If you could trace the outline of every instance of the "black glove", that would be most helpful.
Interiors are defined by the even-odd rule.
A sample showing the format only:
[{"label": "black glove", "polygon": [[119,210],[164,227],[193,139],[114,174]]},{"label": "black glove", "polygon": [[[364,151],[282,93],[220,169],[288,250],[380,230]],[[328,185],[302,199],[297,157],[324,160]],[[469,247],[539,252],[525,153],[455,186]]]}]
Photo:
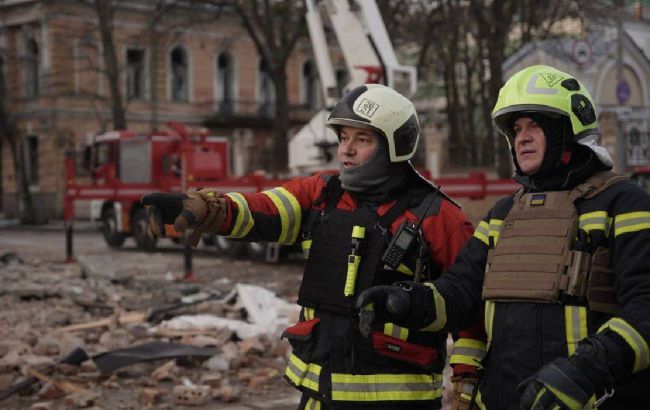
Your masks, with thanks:
[{"label": "black glove", "polygon": [[147,233],[151,238],[164,237],[165,233],[164,225],[168,224],[172,225],[176,219],[181,213],[183,209],[183,201],[189,198],[184,194],[153,193],[144,196],[141,202],[146,207],[147,229]]},{"label": "black glove", "polygon": [[574,354],[568,358],[559,358],[546,365],[535,374],[520,384],[517,389],[522,393],[520,407],[526,410],[531,409],[535,410],[556,409],[582,410],[594,394],[613,389],[615,381],[607,361],[606,353],[602,345],[595,340],[587,339],[579,345]]},{"label": "black glove", "polygon": [[377,286],[366,290],[358,297],[356,306],[360,311],[359,330],[366,338],[372,331],[372,325],[378,323],[394,323],[400,326],[413,329],[423,328],[435,319],[435,308],[432,289],[423,284],[415,282],[398,282],[390,286]]}]

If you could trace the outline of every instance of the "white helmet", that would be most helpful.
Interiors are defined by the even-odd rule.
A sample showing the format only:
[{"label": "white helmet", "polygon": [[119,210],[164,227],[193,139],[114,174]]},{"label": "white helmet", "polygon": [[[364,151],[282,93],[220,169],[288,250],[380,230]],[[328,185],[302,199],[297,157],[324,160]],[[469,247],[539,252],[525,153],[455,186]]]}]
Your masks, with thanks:
[{"label": "white helmet", "polygon": [[415,108],[412,102],[391,88],[380,84],[365,84],[349,91],[333,109],[325,125],[339,134],[341,126],[346,126],[370,129],[387,139],[391,163],[406,161],[412,158],[416,150],[419,137],[419,124]]}]

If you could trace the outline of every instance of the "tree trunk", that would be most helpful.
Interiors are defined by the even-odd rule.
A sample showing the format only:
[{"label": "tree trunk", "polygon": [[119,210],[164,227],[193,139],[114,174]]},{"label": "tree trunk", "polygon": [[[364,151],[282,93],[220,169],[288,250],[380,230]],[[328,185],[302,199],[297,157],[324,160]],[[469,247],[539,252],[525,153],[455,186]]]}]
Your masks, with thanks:
[{"label": "tree trunk", "polygon": [[126,120],[125,110],[122,104],[122,97],[120,89],[119,71],[113,38],[113,24],[114,10],[110,0],[96,0],[95,3],[99,24],[103,53],[104,62],[109,85],[111,108],[113,120],[113,127],[117,130],[126,129],[127,125]]},{"label": "tree trunk", "polygon": [[285,173],[288,169],[288,140],[287,135],[289,128],[289,108],[287,88],[287,77],[285,71],[285,66],[284,64],[279,67],[277,72],[273,76],[273,81],[275,89],[275,108],[273,150],[273,160],[271,164],[271,169],[276,173]]}]

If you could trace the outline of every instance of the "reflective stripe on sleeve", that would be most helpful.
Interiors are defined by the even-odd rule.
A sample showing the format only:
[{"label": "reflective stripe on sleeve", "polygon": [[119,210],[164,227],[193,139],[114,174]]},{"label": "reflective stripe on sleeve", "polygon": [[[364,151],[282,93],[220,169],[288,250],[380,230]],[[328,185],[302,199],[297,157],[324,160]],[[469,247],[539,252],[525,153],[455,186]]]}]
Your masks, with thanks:
[{"label": "reflective stripe on sleeve", "polygon": [[571,356],[576,350],[579,341],[587,337],[587,314],[586,307],[582,306],[573,306],[567,305],[565,308],[565,328],[568,352]]},{"label": "reflective stripe on sleeve", "polygon": [[497,219],[490,219],[489,224],[489,236],[493,238],[493,244],[494,246],[498,242],[501,230],[503,226],[503,220]]},{"label": "reflective stripe on sleeve", "polygon": [[317,392],[319,391],[319,379],[321,371],[321,366],[314,363],[306,363],[293,354],[291,354],[285,371],[285,375],[291,382],[297,386],[301,386]]},{"label": "reflective stripe on sleeve", "polygon": [[625,233],[635,232],[646,229],[650,229],[650,212],[642,211],[644,212],[634,212],[617,215],[614,220],[614,233],[615,237]]},{"label": "reflective stripe on sleeve", "polygon": [[392,323],[384,323],[384,333],[392,337],[406,341],[408,337],[409,333],[408,329],[396,325]]},{"label": "reflective stripe on sleeve", "polygon": [[281,232],[277,242],[281,244],[291,244],[295,242],[298,236],[299,229],[301,222],[301,211],[299,203],[295,196],[283,187],[279,187],[266,191],[261,192],[266,195],[271,199],[278,210],[281,221]]},{"label": "reflective stripe on sleeve", "polygon": [[486,221],[481,221],[475,230],[473,236],[481,241],[486,245],[489,246],[489,225]]},{"label": "reflective stripe on sleeve", "polygon": [[485,306],[484,319],[485,329],[487,337],[487,341],[486,350],[489,350],[492,338],[492,330],[495,308],[495,303],[492,301],[486,301]]},{"label": "reflective stripe on sleeve", "polygon": [[604,231],[605,236],[608,236],[612,218],[604,211],[596,211],[583,214],[579,216],[579,229],[583,230],[588,234],[594,230],[600,230]]},{"label": "reflective stripe on sleeve", "polygon": [[421,330],[426,331],[438,331],[444,328],[446,324],[446,306],[444,298],[440,294],[432,283],[426,282],[425,285],[431,288],[434,297],[435,311],[436,318],[433,322]]},{"label": "reflective stripe on sleeve", "polygon": [[307,401],[304,408],[306,410],[321,410],[321,403],[320,401],[310,397]]},{"label": "reflective stripe on sleeve", "polygon": [[459,338],[454,344],[450,360],[450,364],[464,364],[472,366],[480,366],[482,360],[485,356],[487,349],[486,345],[483,341],[465,338]]},{"label": "reflective stripe on sleeve", "polygon": [[433,400],[442,397],[442,375],[406,374],[384,374],[358,375],[334,373],[331,375],[332,381],[332,401],[350,401],[363,402],[386,401],[425,400]]},{"label": "reflective stripe on sleeve", "polygon": [[604,323],[598,331],[599,333],[608,328],[621,336],[633,350],[635,354],[635,359],[633,373],[644,369],[650,366],[650,350],[646,341],[641,334],[626,321],[620,318],[615,317]]},{"label": "reflective stripe on sleeve", "polygon": [[225,194],[237,205],[237,214],[232,231],[228,237],[233,238],[242,238],[246,236],[254,226],[254,221],[246,200],[242,194],[238,193],[229,193]]}]

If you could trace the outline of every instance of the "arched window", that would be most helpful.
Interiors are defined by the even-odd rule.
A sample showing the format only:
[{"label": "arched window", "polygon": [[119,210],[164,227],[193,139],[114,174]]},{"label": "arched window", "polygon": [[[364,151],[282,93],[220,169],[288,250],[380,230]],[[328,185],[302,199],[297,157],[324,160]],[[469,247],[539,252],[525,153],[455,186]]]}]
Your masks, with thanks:
[{"label": "arched window", "polygon": [[232,113],[234,110],[235,89],[234,68],[233,57],[227,52],[221,52],[217,58],[217,67],[216,94],[218,106],[218,111],[221,113]]},{"label": "arched window", "polygon": [[269,72],[267,62],[261,58],[258,67],[258,114],[268,117],[271,117],[274,112],[275,92],[272,80]]},{"label": "arched window", "polygon": [[25,63],[25,90],[27,98],[32,98],[39,95],[39,48],[37,42],[33,39],[29,39],[26,44]]},{"label": "arched window", "polygon": [[172,101],[181,102],[187,102],[189,93],[188,68],[188,60],[186,51],[180,46],[178,46],[171,50],[170,57],[171,79],[171,97]]},{"label": "arched window", "polygon": [[314,64],[312,60],[308,60],[303,63],[301,78],[301,102],[307,109],[317,109],[318,87],[318,83]]}]

